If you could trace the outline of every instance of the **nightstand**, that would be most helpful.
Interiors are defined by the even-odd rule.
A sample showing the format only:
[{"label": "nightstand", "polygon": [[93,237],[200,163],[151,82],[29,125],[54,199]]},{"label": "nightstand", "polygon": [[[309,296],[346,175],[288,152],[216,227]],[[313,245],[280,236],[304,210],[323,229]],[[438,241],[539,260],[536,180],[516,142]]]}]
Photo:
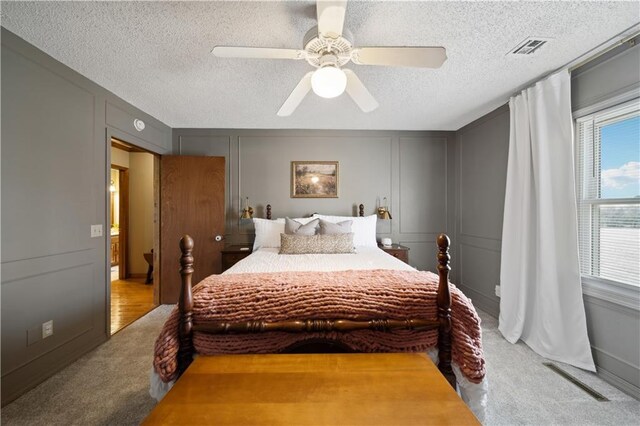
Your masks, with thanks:
[{"label": "nightstand", "polygon": [[397,244],[393,244],[390,246],[383,246],[382,244],[378,244],[379,248],[391,255],[408,264],[409,264],[409,253],[408,255],[410,249],[408,247]]},{"label": "nightstand", "polygon": [[233,245],[224,248],[221,252],[221,263],[222,265],[221,272],[223,272],[230,268],[234,265],[239,261],[243,259],[252,253],[252,248],[247,246]]}]

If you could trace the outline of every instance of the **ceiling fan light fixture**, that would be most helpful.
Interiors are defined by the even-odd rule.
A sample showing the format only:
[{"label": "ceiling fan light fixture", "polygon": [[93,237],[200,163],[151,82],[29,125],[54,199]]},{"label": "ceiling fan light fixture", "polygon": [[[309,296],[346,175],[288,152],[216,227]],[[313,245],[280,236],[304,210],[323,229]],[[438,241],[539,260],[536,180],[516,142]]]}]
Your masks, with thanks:
[{"label": "ceiling fan light fixture", "polygon": [[311,85],[314,93],[321,97],[328,98],[334,98],[341,95],[345,91],[347,83],[347,78],[345,73],[339,68],[333,65],[327,65],[316,70],[311,77]]}]

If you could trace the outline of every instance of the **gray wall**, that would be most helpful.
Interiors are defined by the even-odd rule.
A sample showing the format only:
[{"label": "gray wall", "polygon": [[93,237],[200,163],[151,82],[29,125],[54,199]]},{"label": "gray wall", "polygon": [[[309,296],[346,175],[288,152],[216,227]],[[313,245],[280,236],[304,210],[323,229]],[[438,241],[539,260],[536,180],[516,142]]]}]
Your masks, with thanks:
[{"label": "gray wall", "polygon": [[456,136],[456,192],[457,202],[455,244],[458,252],[457,283],[479,308],[497,317],[499,312],[499,299],[495,294],[495,286],[499,284],[502,229],[509,140],[509,124],[510,118],[508,106],[505,105],[459,130]]},{"label": "gray wall", "polygon": [[[1,53],[2,149],[1,167],[2,197],[2,303],[2,404],[10,401],[108,338],[107,237],[109,233],[107,214],[109,147],[107,135],[113,135],[154,152],[163,153],[170,151],[171,137],[169,128],[43,53],[3,28]],[[45,339],[41,338],[42,322],[53,320],[54,335]],[[90,238],[90,224],[102,224],[105,237]],[[148,126],[142,133],[133,128],[133,117],[143,119]]]},{"label": "gray wall", "polygon": [[[313,131],[173,129],[174,154],[226,156],[227,162],[227,210],[226,237],[229,243],[245,244],[253,241],[253,224],[239,221],[240,197],[248,197],[258,217],[264,217],[264,206],[272,204],[273,217],[302,217],[316,212],[328,214],[357,215],[357,204],[364,203],[366,215],[375,213],[377,198],[388,197],[393,220],[378,222],[378,238],[391,237],[393,241],[410,247],[410,263],[421,269],[435,269],[435,238],[439,232],[453,231],[450,221],[452,210],[447,204],[452,198],[448,189],[453,190],[447,175],[453,175],[451,150],[454,132]],[[339,161],[339,199],[290,199],[290,163],[294,160]]]},{"label": "gray wall", "polygon": [[[494,289],[499,280],[501,240],[509,135],[509,109],[506,105],[459,130],[456,136],[456,184],[457,206],[456,241],[460,274],[458,282],[465,293],[473,299],[475,305],[495,316],[499,314],[499,301]],[[590,340],[599,375],[635,396],[640,398],[640,307],[637,302],[637,290],[629,297],[604,289],[594,289],[584,283],[584,299]],[[621,102],[640,95],[640,46],[624,45],[572,73],[572,108],[578,115],[594,112],[604,106]]]},{"label": "gray wall", "polygon": [[572,110],[577,113],[584,112],[596,112],[588,109],[598,108],[604,102],[620,103],[630,98],[630,94],[635,93],[636,98],[640,93],[640,35],[632,41],[634,45],[626,43],[616,48],[599,58],[577,69],[572,72]]}]

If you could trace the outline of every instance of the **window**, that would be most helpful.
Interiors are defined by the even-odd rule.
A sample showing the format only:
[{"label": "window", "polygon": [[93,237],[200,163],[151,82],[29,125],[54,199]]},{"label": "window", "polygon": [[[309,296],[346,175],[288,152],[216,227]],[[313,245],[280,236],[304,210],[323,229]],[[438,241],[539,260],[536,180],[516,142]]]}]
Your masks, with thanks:
[{"label": "window", "polygon": [[640,99],[576,120],[577,155],[578,213],[581,272],[583,276],[590,276],[640,287]]}]

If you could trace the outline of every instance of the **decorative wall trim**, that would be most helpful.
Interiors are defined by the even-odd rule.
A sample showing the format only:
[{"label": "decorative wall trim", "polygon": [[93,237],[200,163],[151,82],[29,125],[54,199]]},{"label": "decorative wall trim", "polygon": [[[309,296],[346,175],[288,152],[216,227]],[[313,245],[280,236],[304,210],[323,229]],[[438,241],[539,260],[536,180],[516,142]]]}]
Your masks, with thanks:
[{"label": "decorative wall trim", "polygon": [[[377,183],[390,189],[375,190],[369,183],[366,199],[347,199],[342,196],[344,187],[338,202],[344,214],[352,214],[348,205],[364,202],[367,215],[375,213],[375,191],[380,198],[387,196],[394,219],[378,223],[378,237],[390,237],[396,242],[401,240],[416,244],[433,239],[440,233],[448,230],[425,228],[429,232],[407,233],[400,232],[401,211],[404,207],[400,198],[400,172],[403,166],[400,162],[400,150],[401,140],[405,138],[418,140],[425,143],[438,143],[433,141],[442,141],[444,151],[437,158],[447,162],[455,155],[448,151],[455,145],[447,143],[454,141],[454,132],[403,131],[293,130],[254,129],[173,129],[173,152],[177,155],[185,153],[180,144],[184,137],[202,138],[202,144],[219,144],[220,137],[230,141],[230,154],[228,165],[231,174],[227,184],[229,206],[226,210],[227,218],[226,235],[228,244],[250,244],[253,238],[253,228],[251,224],[240,224],[235,216],[239,197],[249,195],[253,206],[260,217],[260,206],[269,202],[273,205],[274,218],[294,214],[286,211],[286,206],[280,205],[270,198],[277,189],[269,189],[264,195],[261,200],[260,194],[252,194],[251,183],[246,180],[247,176],[252,177],[254,172],[274,175],[271,170],[248,170],[249,148],[264,150],[268,148],[253,145],[259,143],[268,144],[276,140],[280,149],[287,145],[292,145],[298,140],[314,145],[314,139],[319,142],[339,138],[352,141],[360,146],[370,141],[376,141],[376,156],[374,160],[376,167],[384,167],[383,176],[378,176]],[[313,199],[300,199],[298,213],[303,206],[309,204],[309,209],[303,214],[311,214],[318,208]],[[366,169],[368,161],[355,155],[346,155],[353,164]],[[448,195],[451,188],[447,187],[447,191],[443,192],[445,217],[448,221],[450,216]],[[427,255],[421,244],[420,250],[413,251],[411,259],[421,259]],[[450,186],[449,176],[438,176],[439,183]],[[366,186],[367,182],[353,178],[350,185]],[[341,186],[347,183],[344,176],[341,162]],[[388,143],[388,150],[380,147],[383,143]],[[335,160],[330,156],[317,160]],[[289,185],[288,181],[286,188],[288,197]],[[404,200],[410,206],[412,200]],[[307,158],[295,158],[303,161]],[[445,170],[450,173],[447,164]],[[279,173],[277,178],[282,179]]]},{"label": "decorative wall trim", "polygon": [[[458,235],[462,241],[468,236],[480,240],[490,240],[502,244],[502,227],[494,229],[488,229],[484,227],[473,226],[474,220],[465,213],[468,209],[467,205],[474,202],[467,199],[472,192],[467,187],[471,181],[463,178],[463,164],[468,160],[472,164],[477,164],[476,157],[479,153],[477,149],[478,144],[483,142],[490,145],[490,149],[494,149],[492,156],[483,157],[484,164],[489,161],[494,162],[485,166],[491,168],[502,167],[502,162],[495,157],[503,151],[495,152],[495,141],[502,141],[502,137],[507,136],[504,144],[508,151],[509,132],[508,128],[509,112],[509,105],[506,104],[461,129],[457,135],[458,145],[457,149],[458,171],[457,194],[458,200]],[[494,128],[501,129],[507,122],[506,135],[495,134]],[[483,171],[480,178],[489,179],[494,179],[495,175],[488,174]],[[501,224],[503,209],[498,212],[492,213],[490,217],[495,217],[499,214]],[[496,224],[495,220],[486,220],[485,223]],[[504,182],[499,190],[504,190]],[[493,201],[486,201],[493,205]],[[499,184],[492,181],[493,185]],[[506,166],[506,154],[504,163]],[[476,175],[480,173],[476,169]],[[494,185],[494,191],[498,191]],[[475,202],[477,208],[477,199]]]},{"label": "decorative wall trim", "polygon": [[[2,375],[2,406],[6,405],[32,389],[52,375],[51,371],[59,371],[74,363],[86,353],[96,348],[105,342],[105,337],[95,338],[84,344],[79,344],[75,347],[69,350],[69,346],[76,346],[74,342],[65,346],[58,347],[54,350],[55,354],[48,353],[49,357],[40,357],[32,361],[28,364],[8,373]],[[79,340],[91,336],[86,334],[79,336]]]},{"label": "decorative wall trim", "polygon": [[[171,129],[162,123],[3,28],[1,28],[3,83],[23,91],[30,83],[23,70],[33,69],[44,88],[55,93],[55,105],[44,104],[60,120],[74,126],[45,128],[52,116],[40,109],[32,110],[35,115],[26,118],[22,114],[23,102],[33,102],[26,97],[18,96],[7,103],[3,92],[3,105],[7,113],[28,121],[28,125],[16,124],[6,130],[16,133],[4,143],[9,147],[27,149],[16,141],[37,134],[47,134],[58,142],[58,149],[74,149],[75,153],[83,152],[75,177],[83,183],[82,190],[67,191],[67,205],[89,205],[94,208],[79,208],[77,221],[65,224],[65,231],[78,234],[61,239],[55,232],[30,240],[31,244],[3,260],[3,308],[20,310],[21,319],[3,323],[3,360],[7,366],[2,373],[2,404],[8,403],[109,338],[108,327],[108,270],[107,263],[108,229],[101,238],[89,239],[89,224],[108,223],[105,185],[108,181],[109,143],[106,137],[113,128],[106,123],[106,105],[111,105],[146,122],[149,129],[155,128],[144,147],[158,146],[166,152],[170,150]],[[27,340],[27,333],[49,318],[57,320],[56,334],[45,341]],[[14,170],[10,176],[16,189],[29,193],[33,183],[23,177],[32,173],[27,170]],[[60,157],[46,159],[33,155],[33,167],[42,168],[42,161],[55,168],[67,168],[71,159]],[[44,279],[48,293],[33,295],[30,286],[33,280],[38,287]],[[67,289],[82,287],[82,298],[70,300],[66,295]],[[71,283],[65,273],[79,267],[84,276]],[[15,216],[19,226],[31,223],[28,215],[22,217]],[[35,197],[37,209],[52,208],[48,204]],[[33,140],[45,147],[48,139]],[[11,240],[21,237],[5,235]],[[21,150],[20,155],[30,155]],[[130,137],[122,138],[132,142]]]},{"label": "decorative wall trim", "polygon": [[[638,400],[640,400],[640,388],[628,382],[614,374],[600,367],[596,366],[598,376],[607,382]],[[593,348],[595,352],[598,349]]]},{"label": "decorative wall trim", "polygon": [[501,254],[501,250],[498,248],[494,248],[484,247],[481,245],[474,244],[461,241],[458,245],[463,246],[471,247],[476,249],[488,251]]},{"label": "decorative wall trim", "polygon": [[472,238],[486,240],[500,242],[501,244],[502,239],[500,238],[493,237],[481,236],[463,232],[461,232],[460,235],[462,237],[470,237]]},{"label": "decorative wall trim", "polygon": [[[402,142],[408,140],[418,140],[422,142],[437,143],[444,144],[444,158],[442,159],[444,166],[444,171],[442,175],[444,178],[444,183],[445,190],[443,203],[444,213],[444,230],[432,232],[437,235],[440,233],[446,231],[447,221],[449,214],[447,198],[448,194],[448,188],[450,184],[449,179],[449,173],[448,154],[449,146],[447,137],[429,137],[425,138],[407,137],[400,136],[398,139],[398,177],[399,189],[398,194],[399,206],[403,206],[402,193],[402,164],[400,160],[402,157]],[[430,233],[428,232],[404,231],[402,228],[401,214],[395,215],[397,223],[397,234],[402,236],[413,235],[422,235]],[[409,208],[406,204],[404,208]]]},{"label": "decorative wall trim", "polygon": [[[592,348],[596,362],[597,373],[612,384],[622,390],[630,394],[636,398],[640,398],[640,388],[636,385],[622,378],[621,375],[613,372],[615,370],[622,372],[631,370],[635,372],[636,380],[640,382],[640,371],[639,367],[628,362],[602,349],[592,345]],[[602,368],[604,364],[607,368]]]}]

